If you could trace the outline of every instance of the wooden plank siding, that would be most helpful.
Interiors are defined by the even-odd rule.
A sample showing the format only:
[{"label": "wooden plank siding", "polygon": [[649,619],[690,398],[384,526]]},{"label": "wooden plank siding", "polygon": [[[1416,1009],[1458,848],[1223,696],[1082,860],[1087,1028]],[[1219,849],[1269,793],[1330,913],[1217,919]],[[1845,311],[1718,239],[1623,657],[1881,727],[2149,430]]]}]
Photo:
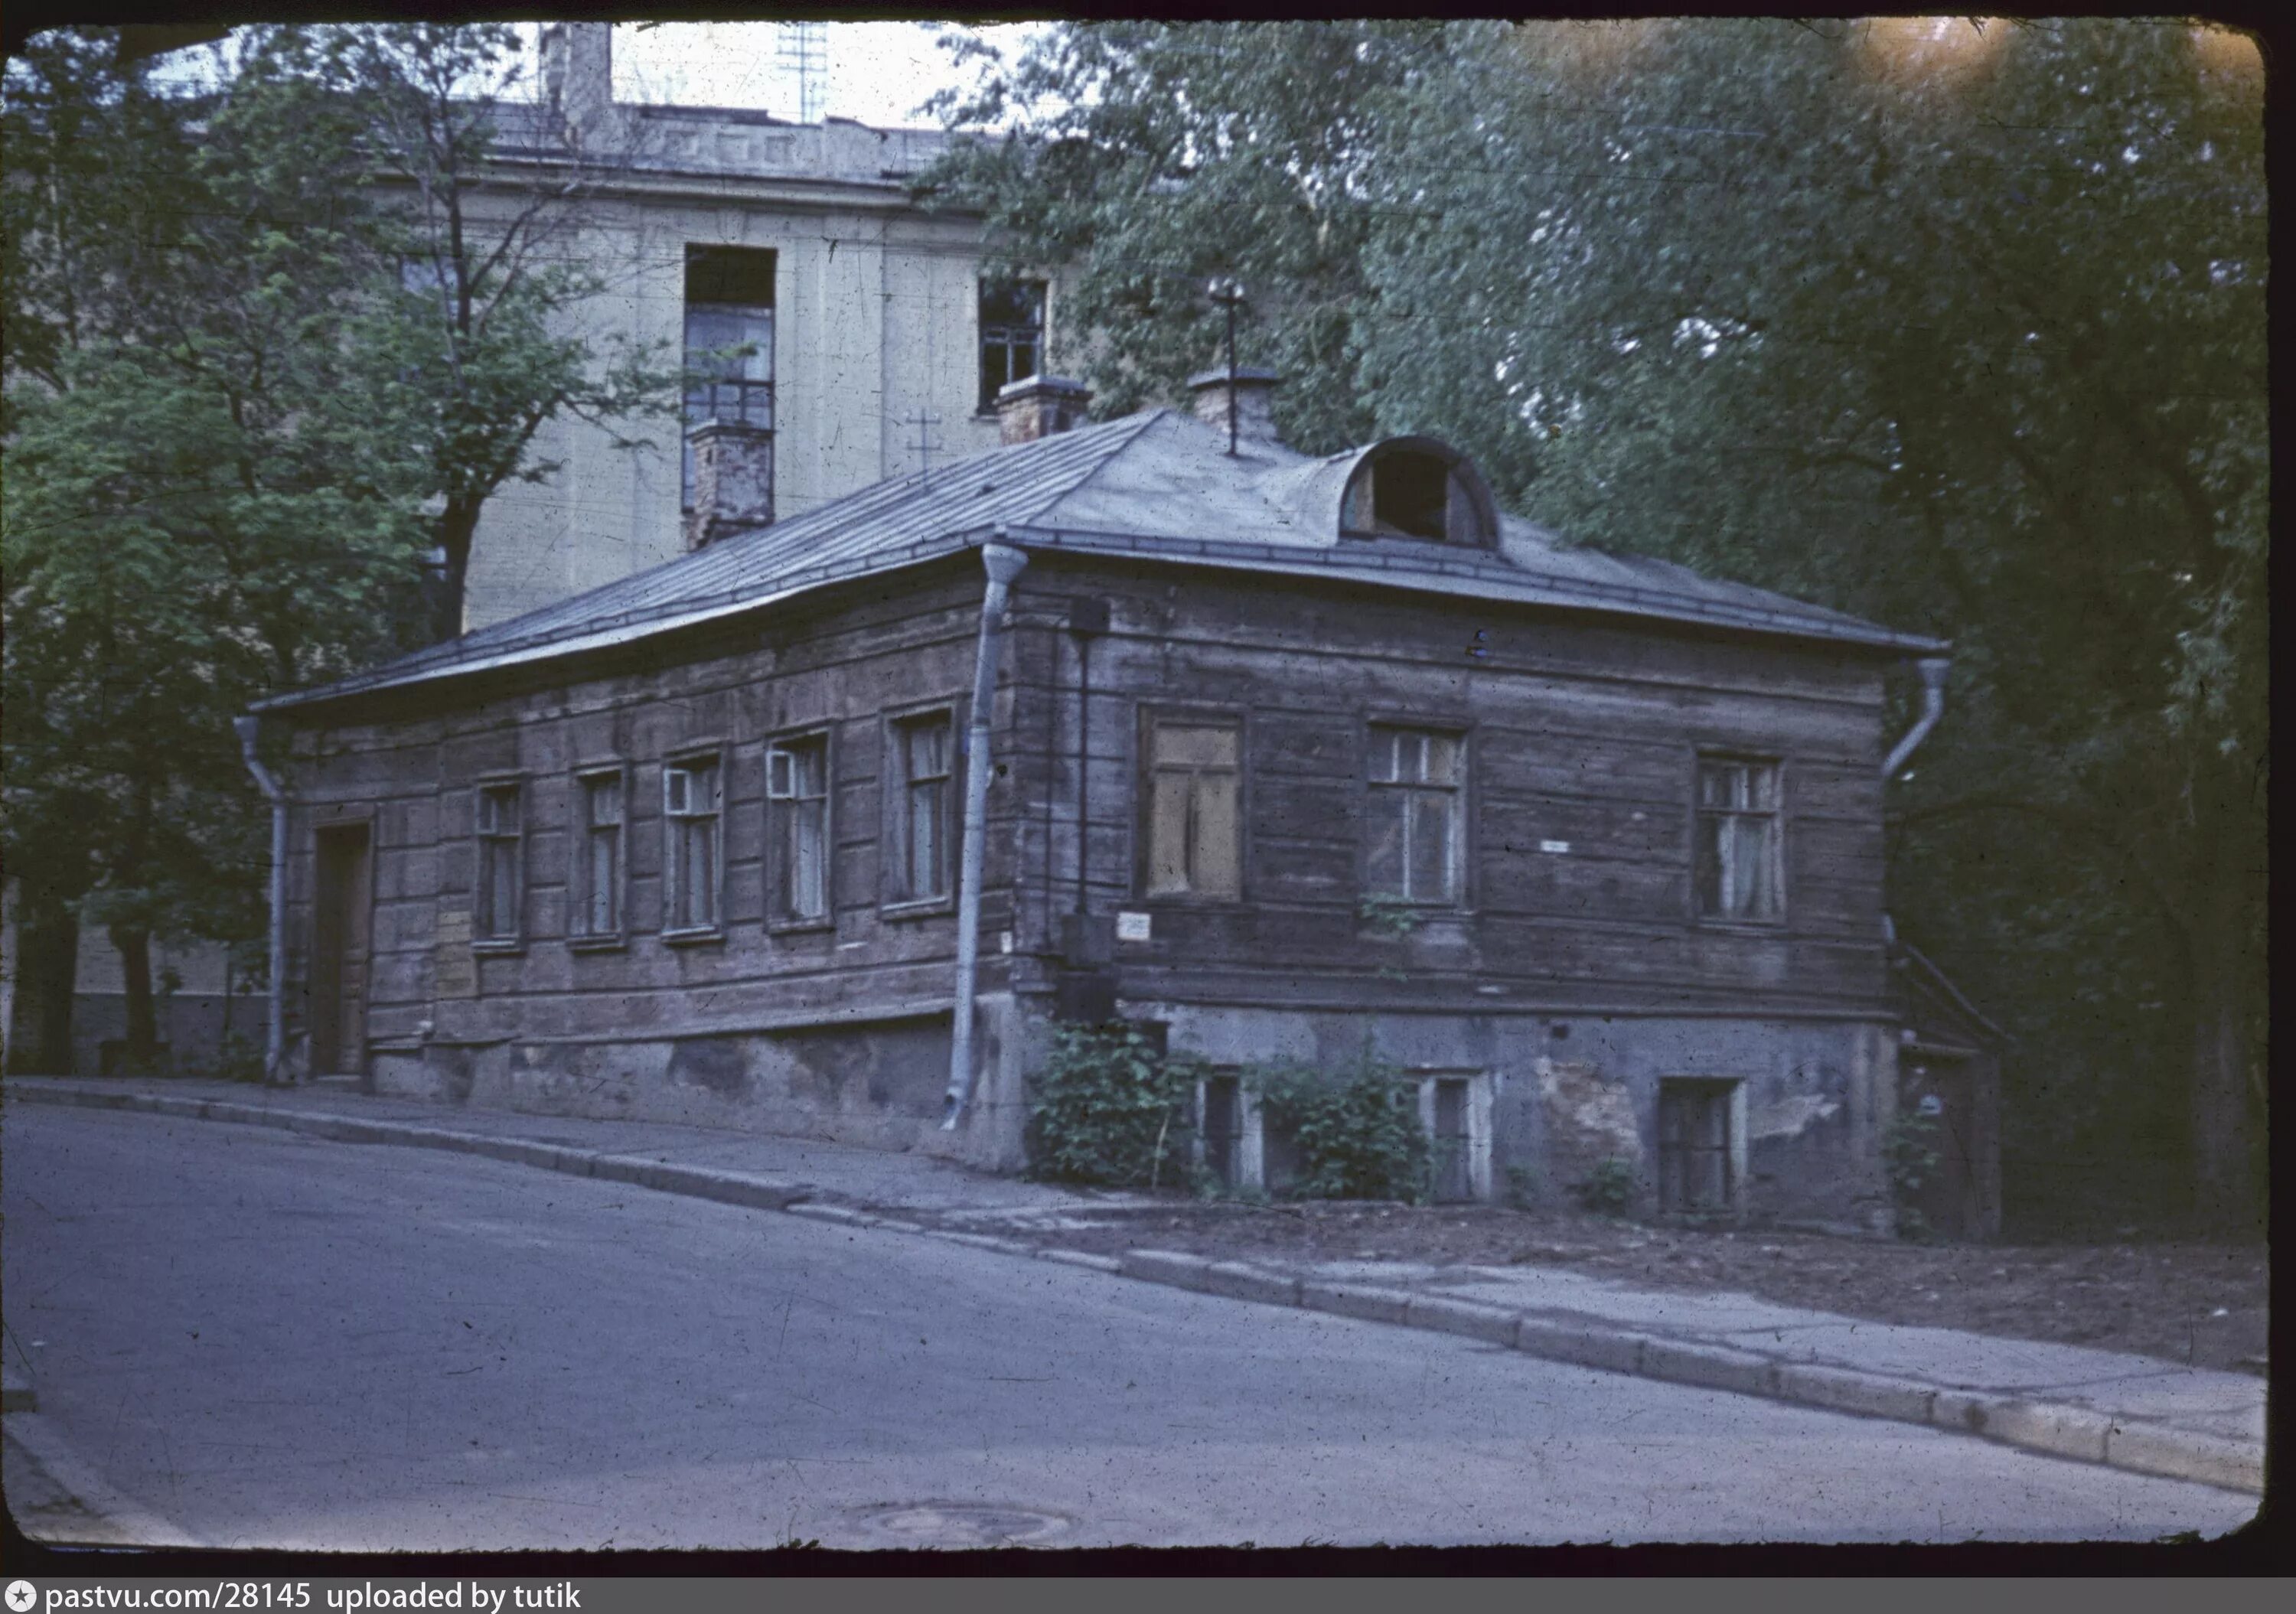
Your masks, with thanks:
[{"label": "wooden plank siding", "polygon": [[[1729,1003],[1753,1013],[1882,1008],[1880,658],[1470,602],[1434,602],[1332,585],[1106,565],[1043,554],[1016,586],[997,698],[983,907],[982,989],[1045,975],[1077,896],[1077,644],[1063,625],[1072,597],[1106,598],[1111,630],[1093,639],[1085,881],[1092,911],[1151,910],[1154,939],[1118,949],[1127,989],[1288,1004],[1608,1003],[1622,1009]],[[513,669],[314,709],[297,734],[290,889],[291,1006],[308,968],[313,823],[332,809],[372,812],[375,870],[370,1027],[376,1043],[406,1045],[426,1020],[444,1040],[619,1038],[947,996],[955,943],[952,914],[886,914],[880,905],[887,712],[946,702],[964,729],[982,584],[976,557],[847,586],[795,606],[554,666]],[[1457,728],[1468,736],[1466,900],[1459,925],[1398,940],[1362,920],[1365,724],[1377,718]],[[1213,906],[1142,900],[1136,893],[1139,712],[1160,703],[1237,712],[1246,726],[1243,901]],[[1764,930],[1700,925],[1692,909],[1694,761],[1702,748],[1776,758],[1784,783],[1785,918]],[[768,737],[809,728],[830,735],[831,924],[772,932],[763,755]],[[722,758],[722,941],[662,939],[662,763],[705,744]],[[570,946],[579,802],[576,769],[625,765],[625,946]],[[521,932],[517,947],[469,958],[477,781],[513,774],[521,782]]]},{"label": "wooden plank siding", "polygon": [[[1481,607],[1427,603],[1289,579],[1263,587],[1146,568],[1125,574],[1040,558],[1020,584],[1030,621],[1062,622],[1068,596],[1094,593],[1110,602],[1111,631],[1093,643],[1091,899],[1100,912],[1120,906],[1152,914],[1152,941],[1118,946],[1126,992],[1302,1007],[1332,1001],[1339,979],[1357,1004],[1467,1007],[1596,996],[1620,1009],[1728,1003],[1748,1012],[1875,1010],[1882,1001],[1881,791],[1882,660],[1871,656]],[[1455,728],[1468,734],[1468,858],[1463,937],[1389,938],[1361,920],[1365,725],[1374,719]],[[1158,705],[1232,710],[1246,720],[1244,901],[1235,905],[1147,900],[1135,889],[1138,710]],[[1775,758],[1784,781],[1785,919],[1761,928],[1702,924],[1693,913],[1692,858],[1695,758],[1706,750]],[[1043,651],[1016,661],[1015,729],[999,750],[1029,794],[1054,792],[1039,855],[1072,902],[1076,849],[1074,652],[1057,676]]]}]

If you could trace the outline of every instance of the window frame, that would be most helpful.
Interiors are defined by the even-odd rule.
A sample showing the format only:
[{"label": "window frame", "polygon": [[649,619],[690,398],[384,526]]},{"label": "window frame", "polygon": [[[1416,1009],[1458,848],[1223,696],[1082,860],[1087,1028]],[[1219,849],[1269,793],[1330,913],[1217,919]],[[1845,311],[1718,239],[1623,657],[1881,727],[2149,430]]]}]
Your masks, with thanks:
[{"label": "window frame", "polygon": [[[1701,929],[1729,932],[1775,934],[1788,927],[1790,910],[1786,873],[1789,770],[1783,756],[1725,747],[1700,747],[1693,750],[1688,790],[1687,862],[1690,911],[1693,922]],[[1701,892],[1699,859],[1702,823],[1709,813],[1726,817],[1767,817],[1770,825],[1766,848],[1770,860],[1769,882],[1774,912],[1762,917],[1740,917],[1706,911]],[[1766,813],[1751,809],[1708,808],[1702,805],[1702,775],[1709,765],[1768,768],[1772,774],[1774,806]]]},{"label": "window frame", "polygon": [[[715,409],[721,389],[729,389],[738,400],[738,419],[729,422],[769,440],[775,437],[779,336],[778,298],[781,259],[780,249],[741,246],[733,243],[686,242],[683,259],[685,278],[680,284],[680,366],[692,368],[695,353],[719,350],[694,348],[688,338],[691,317],[696,308],[723,308],[767,315],[768,332],[759,347],[765,371],[764,378],[723,377],[681,388],[679,407],[680,507],[682,516],[693,513],[693,483],[691,436],[700,426],[725,420]],[[774,300],[761,304],[693,298],[688,291],[697,257],[734,252],[752,253],[768,260],[767,280]],[[704,394],[710,402],[710,413],[700,419],[692,412],[695,398]],[[764,424],[759,425],[750,419],[752,397],[763,398]]]},{"label": "window frame", "polygon": [[[1252,837],[1251,726],[1249,708],[1160,702],[1140,702],[1134,725],[1133,902],[1215,910],[1241,908],[1249,905],[1253,889],[1251,875]],[[1233,896],[1204,896],[1193,891],[1149,894],[1153,855],[1154,764],[1153,736],[1159,725],[1168,722],[1176,726],[1233,726],[1237,735],[1236,793],[1236,893]]]},{"label": "window frame", "polygon": [[[766,926],[769,934],[834,930],[837,912],[837,750],[834,724],[825,722],[776,732],[765,737],[759,755],[764,774],[761,802],[765,853]],[[818,742],[822,758],[822,857],[824,908],[818,915],[794,914],[789,903],[788,848],[784,839],[793,827],[786,803],[794,799],[774,794],[773,759],[777,749]]]},{"label": "window frame", "polygon": [[[605,951],[626,947],[630,930],[630,827],[634,807],[632,770],[625,759],[611,759],[578,765],[570,772],[573,786],[570,815],[570,856],[567,936],[569,946],[579,951]],[[595,827],[589,821],[589,788],[594,782],[610,777],[618,780],[620,792],[620,819],[614,828],[615,927],[606,931],[586,929],[592,899],[590,848]]]},{"label": "window frame", "polygon": [[[1004,343],[1004,385],[1048,373],[1047,346],[1051,321],[1052,287],[1048,278],[1023,275],[1005,277],[980,275],[976,277],[974,307],[975,314],[974,372],[977,381],[980,377],[989,348],[991,324],[984,317],[986,302],[992,290],[1016,286],[1033,287],[1036,292],[1035,366],[1029,376],[1015,377],[1011,373],[1011,341],[1008,336]],[[976,418],[994,418],[997,412],[997,399],[994,390],[977,402]],[[1003,332],[1015,329],[1007,321],[996,327]]]},{"label": "window frame", "polygon": [[[1356,872],[1359,902],[1382,900],[1430,914],[1472,914],[1476,892],[1473,824],[1475,820],[1474,767],[1477,725],[1464,715],[1438,709],[1431,712],[1411,713],[1376,708],[1364,713],[1357,723],[1357,789],[1359,813]],[[1444,787],[1375,782],[1372,778],[1373,743],[1383,729],[1450,738],[1457,746],[1457,782],[1453,788],[1453,895],[1447,899],[1418,899],[1374,890],[1371,869],[1372,803],[1379,790],[1437,790]]]},{"label": "window frame", "polygon": [[[504,955],[522,953],[527,946],[525,914],[528,895],[527,840],[532,794],[525,775],[512,771],[481,774],[472,782],[473,863],[471,893],[472,950],[478,954]],[[508,842],[512,889],[510,930],[481,933],[479,922],[486,908],[490,860],[488,844]],[[507,834],[485,828],[485,801],[489,791],[511,791],[518,819],[515,828]]]},{"label": "window frame", "polygon": [[[960,884],[966,770],[966,700],[954,696],[886,707],[880,715],[880,774],[879,913],[890,920],[918,918],[955,912]],[[898,873],[906,855],[908,778],[899,737],[904,729],[937,715],[944,718],[949,729],[949,768],[943,829],[948,888],[945,893],[917,896],[907,892]]]},{"label": "window frame", "polygon": [[[1651,1208],[1660,1217],[1689,1222],[1736,1220],[1746,1209],[1749,1180],[1747,1128],[1750,1083],[1742,1076],[1685,1074],[1663,1074],[1656,1082],[1652,1101]],[[1679,1174],[1686,1189],[1689,1172],[1685,1156],[1710,1150],[1711,1146],[1677,1143],[1670,1150],[1666,1130],[1669,1101],[1693,1098],[1720,1107],[1725,1134],[1721,1147],[1722,1200],[1718,1205],[1694,1206],[1669,1197],[1670,1177]],[[1669,1160],[1684,1162],[1677,1172],[1669,1172]]]},{"label": "window frame", "polygon": [[[660,885],[660,938],[673,946],[723,941],[726,931],[726,807],[729,781],[726,746],[720,741],[689,743],[664,755],[659,771],[662,798],[662,861]],[[673,770],[689,769],[697,764],[709,764],[714,771],[715,798],[711,817],[713,823],[711,919],[708,924],[677,926],[673,922],[679,889],[676,826],[700,815],[690,811],[674,815],[668,811],[667,778]]]}]

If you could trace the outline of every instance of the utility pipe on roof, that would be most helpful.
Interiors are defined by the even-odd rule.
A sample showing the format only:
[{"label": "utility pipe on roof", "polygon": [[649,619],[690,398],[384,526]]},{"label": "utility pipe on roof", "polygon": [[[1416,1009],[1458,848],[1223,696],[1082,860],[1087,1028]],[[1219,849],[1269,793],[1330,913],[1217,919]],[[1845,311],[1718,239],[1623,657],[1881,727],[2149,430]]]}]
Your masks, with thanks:
[{"label": "utility pipe on roof", "polygon": [[283,1004],[283,969],[285,947],[285,880],[288,844],[288,802],[283,786],[257,754],[260,719],[251,714],[234,717],[234,727],[241,743],[245,765],[271,806],[271,851],[268,885],[267,989],[265,1075],[266,1082],[280,1080],[284,1053]]},{"label": "utility pipe on roof", "polygon": [[1924,685],[1923,709],[1914,726],[1900,739],[1882,766],[1884,784],[1890,781],[1937,725],[1942,714],[1945,682],[1951,662],[1946,658],[1921,658],[1916,664]]},{"label": "utility pipe on roof", "polygon": [[1026,553],[1006,544],[992,541],[982,547],[982,561],[988,578],[980,617],[966,750],[966,777],[958,890],[957,953],[950,1064],[942,1130],[955,1131],[969,1103],[973,1080],[973,1037],[981,884],[985,854],[987,796],[989,780],[991,720],[1009,587],[1029,563]]}]

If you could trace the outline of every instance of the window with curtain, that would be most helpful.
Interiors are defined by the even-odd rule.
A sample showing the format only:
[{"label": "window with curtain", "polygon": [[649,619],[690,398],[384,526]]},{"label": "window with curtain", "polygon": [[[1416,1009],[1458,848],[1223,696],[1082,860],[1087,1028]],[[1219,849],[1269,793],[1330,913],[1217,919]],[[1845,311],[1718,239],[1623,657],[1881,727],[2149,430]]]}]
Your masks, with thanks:
[{"label": "window with curtain", "polygon": [[1694,881],[1699,914],[1704,918],[1746,922],[1774,922],[1784,917],[1778,771],[1775,762],[1730,758],[1702,758],[1698,765]]}]

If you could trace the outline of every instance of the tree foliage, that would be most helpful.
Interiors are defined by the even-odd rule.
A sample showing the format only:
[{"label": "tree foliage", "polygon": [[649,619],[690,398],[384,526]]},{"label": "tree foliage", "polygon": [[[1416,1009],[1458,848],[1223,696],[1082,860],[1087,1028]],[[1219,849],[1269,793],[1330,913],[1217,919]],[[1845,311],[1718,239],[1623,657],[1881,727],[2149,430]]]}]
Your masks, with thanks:
[{"label": "tree foliage", "polygon": [[2013,1160],[2190,1144],[2202,1209],[2231,1222],[2261,1203],[2267,496],[2261,70],[2245,39],[2163,20],[2003,23],[1887,19],[1861,23],[1073,24],[988,77],[954,120],[1012,119],[1015,135],[963,152],[931,177],[936,195],[985,210],[1010,261],[1061,267],[1072,351],[1113,410],[1164,400],[1217,350],[1206,274],[1235,274],[1253,291],[1243,357],[1282,366],[1278,422],[1311,453],[1390,431],[1433,431],[1476,456],[1503,499],[1587,545],[1663,556],[1955,641],[1949,717],[1891,794],[1897,918],[2013,1031],[2008,1122]]},{"label": "tree foliage", "polygon": [[153,1053],[149,950],[152,937],[244,938],[260,926],[261,815],[229,724],[256,698],[335,676],[461,627],[462,586],[480,511],[504,481],[548,473],[528,452],[540,423],[561,413],[639,415],[669,408],[677,377],[628,352],[603,358],[559,327],[602,281],[568,254],[560,231],[581,176],[560,171],[540,185],[496,182],[489,166],[496,96],[512,72],[506,29],[390,26],[240,30],[209,89],[162,91],[148,61],[123,60],[111,29],[37,35],[7,66],[4,307],[7,868],[22,873],[31,930],[60,941],[78,911],[108,926],[127,967],[130,1059]]}]

